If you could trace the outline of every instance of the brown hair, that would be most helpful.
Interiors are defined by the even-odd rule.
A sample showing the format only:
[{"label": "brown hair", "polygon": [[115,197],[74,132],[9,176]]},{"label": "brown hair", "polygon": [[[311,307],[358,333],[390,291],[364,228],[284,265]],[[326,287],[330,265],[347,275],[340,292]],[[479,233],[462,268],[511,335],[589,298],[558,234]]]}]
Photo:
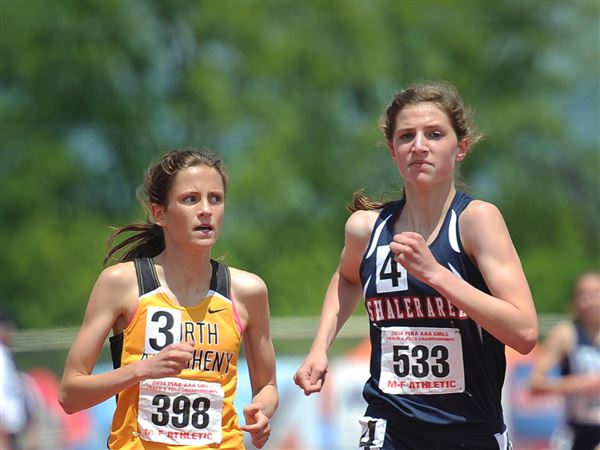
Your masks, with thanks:
[{"label": "brown hair", "polygon": [[[215,154],[207,150],[189,149],[187,150],[171,150],[164,154],[157,163],[150,166],[146,172],[144,185],[137,189],[138,198],[147,211],[146,223],[133,223],[115,229],[107,240],[104,261],[105,267],[118,252],[125,251],[120,257],[113,258],[118,262],[130,261],[138,257],[154,257],[163,251],[165,247],[164,237],[162,228],[151,220],[150,204],[166,205],[169,192],[176,176],[181,170],[191,167],[204,165],[213,168],[218,171],[222,179],[225,191],[227,190],[228,178],[221,159]],[[115,245],[114,240],[126,233],[133,234]]]},{"label": "brown hair", "polygon": [[[396,117],[406,106],[422,103],[433,103],[447,116],[459,140],[468,139],[470,145],[477,143],[483,136],[476,128],[473,122],[471,109],[464,104],[455,86],[448,82],[440,81],[413,84],[395,94],[379,121],[380,127],[387,142],[392,142]],[[353,202],[348,206],[349,211],[364,210],[372,210],[381,208],[390,202],[375,201],[366,196],[361,190],[354,194]]]}]

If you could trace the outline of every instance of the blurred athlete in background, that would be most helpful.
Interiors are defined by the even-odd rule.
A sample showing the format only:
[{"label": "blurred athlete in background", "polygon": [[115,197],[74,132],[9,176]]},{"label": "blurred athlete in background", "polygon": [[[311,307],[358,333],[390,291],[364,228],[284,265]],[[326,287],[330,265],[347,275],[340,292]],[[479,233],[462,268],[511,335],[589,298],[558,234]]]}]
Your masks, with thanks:
[{"label": "blurred athlete in background", "polygon": [[[570,431],[572,443],[571,450],[600,450],[600,273],[590,271],[578,276],[573,285],[570,304],[575,318],[560,322],[549,331],[543,345],[539,348],[534,364],[531,381],[533,391],[539,393],[557,393],[565,396],[566,404],[566,424]],[[551,370],[560,366],[560,376],[552,376]]]}]

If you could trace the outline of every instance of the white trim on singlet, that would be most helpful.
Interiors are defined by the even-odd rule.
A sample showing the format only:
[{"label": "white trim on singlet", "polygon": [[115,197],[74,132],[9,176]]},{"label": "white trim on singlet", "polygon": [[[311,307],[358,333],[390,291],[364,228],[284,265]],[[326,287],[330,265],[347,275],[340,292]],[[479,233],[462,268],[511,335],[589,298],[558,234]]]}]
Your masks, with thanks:
[{"label": "white trim on singlet", "polygon": [[394,213],[391,213],[380,223],[373,234],[373,238],[371,244],[371,245],[365,257],[365,258],[369,258],[373,253],[377,247],[377,244],[381,233],[384,227],[389,219],[393,214]]},{"label": "white trim on singlet", "polygon": [[453,274],[462,279],[464,279],[463,278],[460,273],[459,273],[457,269],[456,270],[452,264],[448,262],[448,265]]},{"label": "white trim on singlet", "polygon": [[158,293],[167,293],[167,292],[163,287],[159,285],[159,286],[152,290],[138,297],[138,301],[148,297],[151,296],[155,295]]},{"label": "white trim on singlet", "polygon": [[458,235],[457,218],[457,214],[452,208],[451,213],[450,221],[448,229],[448,237],[451,248],[457,253],[461,253],[460,248],[458,244]]},{"label": "white trim on singlet", "polygon": [[372,273],[367,280],[364,287],[363,292],[363,296],[365,299],[367,298],[367,294],[366,294],[370,281],[372,277]]}]

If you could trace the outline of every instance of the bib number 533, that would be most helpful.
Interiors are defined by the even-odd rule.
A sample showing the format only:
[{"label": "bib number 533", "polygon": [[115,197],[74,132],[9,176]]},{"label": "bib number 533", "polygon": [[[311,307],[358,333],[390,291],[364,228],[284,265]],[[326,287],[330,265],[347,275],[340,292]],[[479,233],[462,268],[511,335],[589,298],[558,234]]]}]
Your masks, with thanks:
[{"label": "bib number 533", "polygon": [[393,345],[393,365],[394,373],[399,377],[405,377],[411,374],[418,378],[422,378],[426,377],[430,374],[438,378],[447,376],[450,372],[450,367],[448,361],[449,353],[447,348],[441,345],[437,345],[431,348],[421,345],[417,345],[411,348],[407,345]]},{"label": "bib number 533", "polygon": [[425,327],[381,327],[381,367],[379,379],[379,388],[384,392],[391,394],[416,395],[448,394],[464,392],[465,384],[461,332],[455,328]]}]

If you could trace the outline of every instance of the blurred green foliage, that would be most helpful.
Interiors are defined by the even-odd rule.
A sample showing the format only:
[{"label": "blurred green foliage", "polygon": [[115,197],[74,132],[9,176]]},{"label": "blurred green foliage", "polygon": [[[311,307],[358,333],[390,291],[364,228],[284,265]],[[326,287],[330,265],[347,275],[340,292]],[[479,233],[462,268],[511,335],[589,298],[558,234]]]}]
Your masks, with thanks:
[{"label": "blurred green foliage", "polygon": [[214,256],[224,255],[226,263],[258,273],[269,284],[272,315],[317,314],[342,245],[346,206],[355,190],[364,189],[370,194],[393,196],[399,191],[398,175],[383,145],[377,121],[394,92],[414,80],[444,79],[453,81],[476,112],[476,119],[487,135],[462,166],[472,194],[496,203],[504,213],[527,274],[540,312],[564,312],[571,280],[583,269],[600,266],[600,117],[600,3],[593,1],[502,2],[490,1],[141,1],[0,1],[0,112],[1,300],[14,312],[20,327],[79,325],[90,290],[99,272],[109,226],[144,218],[134,194],[148,164],[169,148],[209,147],[223,155],[231,175],[226,227]]}]

